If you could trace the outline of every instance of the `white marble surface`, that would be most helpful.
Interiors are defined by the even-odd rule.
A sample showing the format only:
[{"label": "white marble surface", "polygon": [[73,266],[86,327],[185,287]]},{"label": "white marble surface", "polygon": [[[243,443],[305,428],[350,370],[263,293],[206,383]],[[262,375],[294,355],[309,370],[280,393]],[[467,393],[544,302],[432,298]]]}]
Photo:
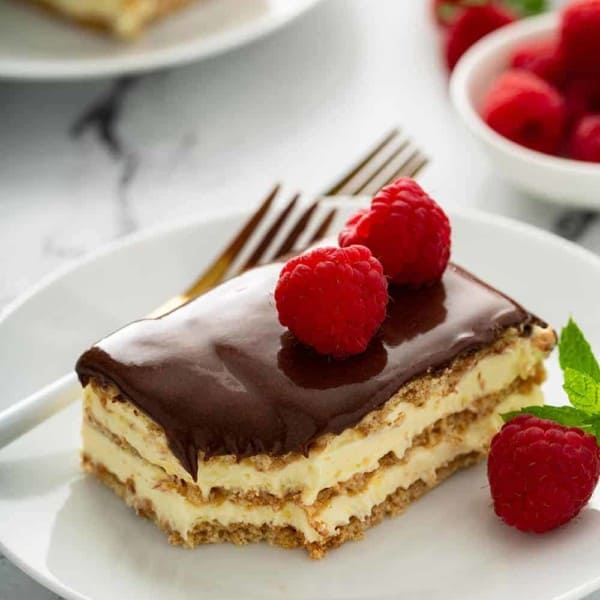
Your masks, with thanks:
[{"label": "white marble surface", "polygon": [[[564,209],[526,198],[503,183],[455,118],[447,96],[447,82],[439,57],[436,35],[428,17],[426,3],[412,0],[330,0],[289,27],[260,42],[209,61],[124,82],[101,80],[96,82],[39,84],[0,82],[0,307],[11,300],[48,272],[120,236],[173,219],[190,218],[254,203],[278,179],[307,192],[320,190],[391,125],[401,124],[433,160],[421,180],[443,205],[473,207],[515,217],[569,237],[600,254],[600,216]],[[44,600],[54,598],[0,556],[0,600]]]}]

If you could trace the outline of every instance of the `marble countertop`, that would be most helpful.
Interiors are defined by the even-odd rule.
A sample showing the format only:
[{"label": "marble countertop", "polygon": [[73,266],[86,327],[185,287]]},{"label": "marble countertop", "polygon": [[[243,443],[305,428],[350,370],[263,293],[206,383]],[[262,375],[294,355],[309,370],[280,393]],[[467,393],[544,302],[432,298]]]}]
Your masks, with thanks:
[{"label": "marble countertop", "polygon": [[[600,217],[592,212],[561,208],[525,197],[502,181],[452,112],[447,92],[447,80],[439,57],[436,34],[427,15],[427,3],[391,0],[329,0],[285,29],[257,43],[201,63],[133,78],[75,83],[32,83],[0,82],[0,137],[4,151],[0,155],[0,307],[13,299],[47,273],[115,239],[154,225],[253,205],[276,180],[310,193],[323,188],[391,126],[400,124],[432,160],[421,179],[425,187],[446,207],[468,207],[510,216],[554,232],[600,254]],[[55,598],[0,556],[0,599],[43,600]]]}]

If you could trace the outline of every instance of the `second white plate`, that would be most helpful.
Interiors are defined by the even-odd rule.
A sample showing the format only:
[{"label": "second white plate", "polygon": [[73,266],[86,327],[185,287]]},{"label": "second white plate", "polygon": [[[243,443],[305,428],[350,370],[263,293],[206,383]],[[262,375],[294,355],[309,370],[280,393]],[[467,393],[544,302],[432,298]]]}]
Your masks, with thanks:
[{"label": "second white plate", "polygon": [[0,77],[23,79],[79,79],[146,71],[196,60],[220,53],[258,38],[282,26],[316,4],[320,0],[195,0],[188,6],[149,28],[140,38],[130,43],[118,41],[57,18],[19,1],[3,0],[0,4]]}]

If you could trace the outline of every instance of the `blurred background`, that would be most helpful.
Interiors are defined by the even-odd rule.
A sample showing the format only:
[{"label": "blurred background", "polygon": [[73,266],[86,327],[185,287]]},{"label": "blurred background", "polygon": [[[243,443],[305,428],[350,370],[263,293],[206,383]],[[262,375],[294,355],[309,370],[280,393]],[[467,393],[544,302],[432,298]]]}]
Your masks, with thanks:
[{"label": "blurred background", "polygon": [[173,220],[191,219],[219,211],[254,206],[276,180],[307,192],[321,190],[394,124],[402,127],[432,160],[420,178],[425,187],[444,207],[472,207],[512,216],[571,237],[587,248],[600,250],[600,224],[592,213],[561,208],[525,197],[505,184],[455,115],[448,96],[448,76],[440,48],[441,41],[427,0],[327,0],[276,33],[256,42],[202,62],[124,79],[42,83],[0,81],[0,104],[0,307],[52,270],[122,236]]}]

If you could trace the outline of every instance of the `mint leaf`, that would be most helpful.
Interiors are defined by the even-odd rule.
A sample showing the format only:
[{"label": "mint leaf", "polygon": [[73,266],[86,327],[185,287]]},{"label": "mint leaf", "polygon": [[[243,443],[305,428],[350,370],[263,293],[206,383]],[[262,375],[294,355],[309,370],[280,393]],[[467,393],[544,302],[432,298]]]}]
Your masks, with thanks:
[{"label": "mint leaf", "polygon": [[529,414],[544,419],[550,420],[567,427],[576,427],[595,437],[600,446],[600,416],[592,416],[581,410],[570,406],[563,406],[559,407],[551,406],[530,406],[517,411],[511,412],[501,415],[505,422],[509,422],[513,418],[521,414]]},{"label": "mint leaf", "polygon": [[568,368],[585,374],[589,376],[595,381],[600,383],[600,368],[588,342],[579,327],[571,318],[566,326],[562,329],[559,342],[559,363],[564,372]]},{"label": "mint leaf", "polygon": [[568,427],[577,427],[594,436],[600,446],[600,368],[589,344],[579,327],[573,320],[569,319],[568,323],[562,330],[559,342],[559,360],[563,373],[564,381],[563,386],[568,396],[572,406],[530,406],[516,411],[501,415],[506,423],[516,416],[522,414],[529,414],[543,419],[547,419]]},{"label": "mint leaf", "polygon": [[600,416],[600,382],[596,381],[589,375],[568,367],[564,371],[564,388],[568,395],[571,403],[574,407],[592,416]]},{"label": "mint leaf", "polygon": [[547,10],[547,0],[503,0],[504,4],[510,7],[514,10],[521,16],[525,17],[539,14]]},{"label": "mint leaf", "polygon": [[584,412],[573,407],[567,406],[556,407],[554,406],[529,406],[516,411],[503,414],[502,417],[506,423],[516,416],[522,414],[530,414],[537,417],[550,420],[569,427],[578,427],[588,432],[592,432],[594,428],[594,419]]}]

